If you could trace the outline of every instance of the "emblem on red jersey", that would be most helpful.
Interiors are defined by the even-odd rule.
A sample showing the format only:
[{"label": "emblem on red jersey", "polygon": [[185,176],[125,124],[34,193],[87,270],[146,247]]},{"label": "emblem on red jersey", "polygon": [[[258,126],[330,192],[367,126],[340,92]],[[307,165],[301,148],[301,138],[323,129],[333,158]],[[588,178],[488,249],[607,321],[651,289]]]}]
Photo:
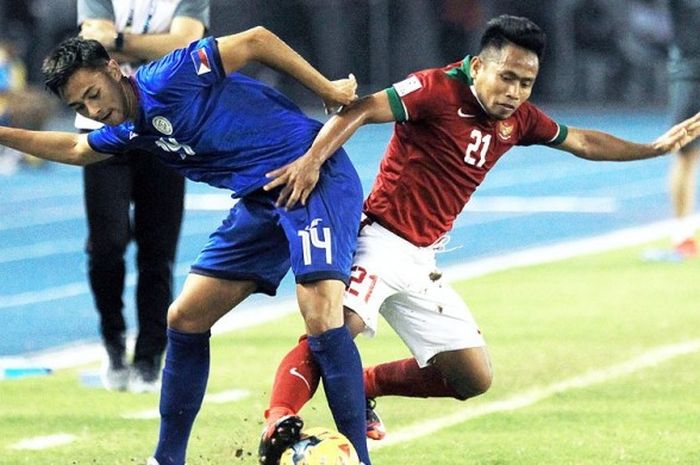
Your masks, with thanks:
[{"label": "emblem on red jersey", "polygon": [[503,140],[507,140],[512,137],[515,126],[514,122],[503,121],[499,121],[498,126],[498,136]]},{"label": "emblem on red jersey", "polygon": [[207,74],[205,73],[211,72],[211,67],[209,58],[207,52],[205,48],[200,48],[190,53],[191,57],[194,64],[197,75]]}]

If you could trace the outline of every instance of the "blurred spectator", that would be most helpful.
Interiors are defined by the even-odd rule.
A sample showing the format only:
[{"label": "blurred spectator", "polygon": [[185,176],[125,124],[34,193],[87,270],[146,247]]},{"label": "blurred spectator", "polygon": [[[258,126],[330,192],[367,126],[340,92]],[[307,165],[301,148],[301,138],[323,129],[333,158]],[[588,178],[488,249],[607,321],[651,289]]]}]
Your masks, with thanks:
[{"label": "blurred spectator", "polygon": [[619,46],[621,29],[620,8],[609,1],[603,0],[578,0],[572,10],[571,15],[573,27],[573,38],[576,57],[575,61],[576,75],[574,96],[586,101],[604,101],[618,98],[622,87],[621,78],[626,74],[623,53]]},{"label": "blurred spectator", "polygon": [[[696,0],[671,0],[669,4],[673,27],[673,39],[668,68],[671,111],[674,122],[686,115],[692,115],[700,110],[700,3]],[[670,175],[671,202],[676,223],[671,237],[673,248],[670,258],[678,261],[699,256],[695,237],[696,228],[690,217],[694,210],[697,186],[696,174],[700,152],[700,143],[696,142],[685,147],[675,155]]]},{"label": "blurred spectator", "polygon": [[[0,40],[0,125],[15,126],[30,129],[41,129],[52,108],[55,104],[47,95],[37,89],[27,86],[26,79],[26,68],[23,62],[18,56],[19,47],[13,42],[5,40]],[[22,162],[32,166],[40,165],[38,158],[23,154],[7,147],[0,146],[0,175],[9,175],[15,173]]]},{"label": "blurred spectator", "polygon": [[[166,319],[173,289],[173,266],[183,213],[184,195],[184,178],[164,165],[152,154],[144,150],[132,149],[124,154],[84,167],[84,189],[88,228],[87,252],[89,281],[100,320],[100,330],[107,356],[102,369],[103,383],[107,389],[152,392],[159,390],[160,369],[166,344]],[[79,0],[77,6],[82,38],[99,41],[119,63],[125,75],[132,75],[146,60],[158,58],[203,36],[209,24],[209,0],[183,0],[175,1],[153,0],[138,2],[131,0]],[[126,330],[122,297],[125,285],[125,252],[131,239],[138,247],[136,262],[138,273],[136,292],[138,328],[132,363],[127,363],[125,338]],[[101,123],[77,115],[75,127],[84,132],[101,127]]]},{"label": "blurred spectator", "polygon": [[618,36],[625,63],[625,68],[628,72],[627,77],[626,90],[624,94],[625,101],[629,103],[643,102],[647,103],[665,95],[666,87],[666,71],[664,67],[657,65],[661,61],[665,61],[667,54],[667,50],[671,40],[671,24],[665,0],[627,0],[626,5],[621,10],[625,13],[623,17],[625,21],[621,28]]},{"label": "blurred spectator", "polygon": [[478,50],[481,31],[485,22],[484,2],[480,0],[442,0],[437,3],[440,23],[439,40],[439,46],[442,53],[441,62],[452,62],[460,60],[469,53],[474,53]]}]

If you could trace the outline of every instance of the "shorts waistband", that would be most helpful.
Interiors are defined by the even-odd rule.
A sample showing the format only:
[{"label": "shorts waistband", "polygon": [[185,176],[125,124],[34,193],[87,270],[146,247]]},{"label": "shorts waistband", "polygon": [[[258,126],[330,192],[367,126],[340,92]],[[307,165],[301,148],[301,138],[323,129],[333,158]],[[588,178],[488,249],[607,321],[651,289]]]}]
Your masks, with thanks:
[{"label": "shorts waistband", "polygon": [[389,237],[405,246],[425,254],[434,254],[438,251],[444,249],[444,244],[449,240],[449,236],[445,235],[440,238],[432,245],[422,247],[414,244],[388,228],[382,225],[379,221],[363,212],[360,224],[359,231],[366,227],[371,225],[374,229],[378,231],[383,235]]}]

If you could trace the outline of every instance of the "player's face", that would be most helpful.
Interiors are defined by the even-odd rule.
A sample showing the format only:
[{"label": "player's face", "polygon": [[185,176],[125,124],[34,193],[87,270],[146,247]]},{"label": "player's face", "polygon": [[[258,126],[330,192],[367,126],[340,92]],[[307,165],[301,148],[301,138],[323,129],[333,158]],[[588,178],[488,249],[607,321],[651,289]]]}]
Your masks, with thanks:
[{"label": "player's face", "polygon": [[530,96],[539,68],[539,61],[537,55],[533,52],[511,44],[507,44],[500,50],[485,50],[479,56],[472,58],[471,68],[474,85],[478,98],[488,114],[492,117],[499,120],[509,118]]},{"label": "player's face", "polygon": [[75,111],[84,116],[111,126],[120,124],[126,120],[129,114],[129,109],[127,104],[126,89],[122,82],[122,74],[116,62],[110,61],[105,69],[96,69],[82,68],[77,70],[68,80],[61,90],[61,97]]}]

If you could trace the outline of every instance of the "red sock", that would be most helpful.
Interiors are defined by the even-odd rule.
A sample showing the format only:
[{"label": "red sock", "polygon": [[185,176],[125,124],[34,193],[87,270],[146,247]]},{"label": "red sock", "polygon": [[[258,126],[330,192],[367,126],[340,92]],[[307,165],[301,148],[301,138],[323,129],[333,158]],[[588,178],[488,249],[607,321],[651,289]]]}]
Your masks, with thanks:
[{"label": "red sock", "polygon": [[409,397],[458,397],[457,393],[447,384],[438,369],[432,365],[420,369],[414,357],[364,368],[365,393],[368,398],[372,398],[389,395],[393,395]]},{"label": "red sock", "polygon": [[306,336],[302,336],[297,346],[292,349],[283,359],[278,368],[273,385],[269,407],[265,412],[265,417],[269,424],[286,415],[297,414],[301,409],[313,396],[318,386],[320,378],[320,372],[309,348]]}]

